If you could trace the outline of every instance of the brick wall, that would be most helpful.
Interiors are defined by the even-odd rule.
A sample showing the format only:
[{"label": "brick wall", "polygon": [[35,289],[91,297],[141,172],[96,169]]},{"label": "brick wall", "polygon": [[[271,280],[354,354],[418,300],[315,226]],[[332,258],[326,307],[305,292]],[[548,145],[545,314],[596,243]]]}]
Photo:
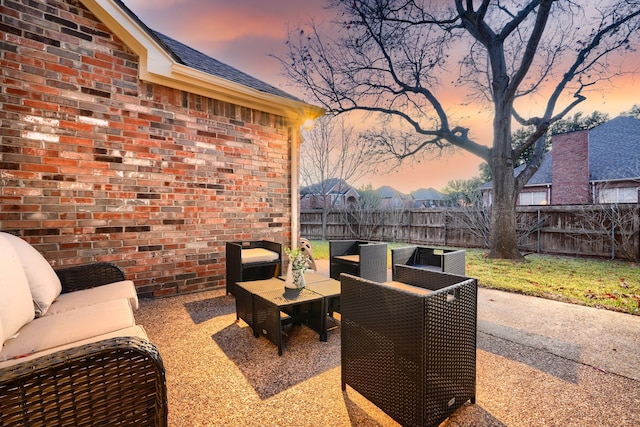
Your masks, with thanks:
[{"label": "brick wall", "polygon": [[128,278],[134,280],[141,296],[156,296],[222,286],[225,282],[225,241],[263,239],[287,243],[291,240],[290,131],[284,118],[138,80],[138,58],[77,0],[47,2],[0,0],[0,61],[1,65],[0,112],[0,229],[21,236],[41,251],[54,267],[100,261],[114,262],[124,269]]},{"label": "brick wall", "polygon": [[575,204],[586,204],[591,203],[591,198],[589,186],[588,130],[567,133],[553,136],[552,143],[552,186],[551,201],[552,205]]}]

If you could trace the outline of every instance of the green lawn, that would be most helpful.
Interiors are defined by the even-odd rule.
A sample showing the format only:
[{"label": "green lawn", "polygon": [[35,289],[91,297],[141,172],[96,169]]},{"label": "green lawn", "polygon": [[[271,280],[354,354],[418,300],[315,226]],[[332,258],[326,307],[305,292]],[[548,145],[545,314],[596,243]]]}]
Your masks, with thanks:
[{"label": "green lawn", "polygon": [[[528,255],[525,262],[521,263],[487,258],[484,250],[467,250],[466,263],[466,275],[478,278],[480,286],[527,294],[568,302],[640,315],[640,267],[635,263],[619,261],[588,259],[546,255]],[[311,241],[316,259],[329,259],[329,246],[327,241]],[[388,248],[407,245],[402,243],[391,243]]]}]

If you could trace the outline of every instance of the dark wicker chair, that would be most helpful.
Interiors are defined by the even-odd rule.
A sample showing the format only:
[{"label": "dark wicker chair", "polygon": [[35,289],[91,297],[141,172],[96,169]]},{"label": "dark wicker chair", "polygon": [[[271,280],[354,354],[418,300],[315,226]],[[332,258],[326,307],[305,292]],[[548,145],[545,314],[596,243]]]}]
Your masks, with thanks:
[{"label": "dark wicker chair", "polygon": [[[234,294],[236,283],[243,281],[250,281],[266,279],[278,276],[282,268],[282,245],[276,242],[261,240],[256,241],[232,242],[226,242],[226,290],[227,294]],[[278,259],[274,261],[242,263],[242,249],[252,249],[254,248],[261,248],[266,249],[278,254]]]},{"label": "dark wicker chair", "polygon": [[477,297],[477,279],[403,266],[398,266],[397,279],[400,283],[378,283],[343,273],[341,279],[341,329],[342,385],[344,391],[348,384],[403,426],[437,426],[468,400],[475,404]]},{"label": "dark wicker chair", "polygon": [[333,240],[329,242],[330,258],[330,277],[336,280],[340,280],[340,274],[345,273],[357,276],[374,281],[386,281],[387,277],[387,243],[352,240]]},{"label": "dark wicker chair", "polygon": [[465,275],[466,269],[466,250],[445,249],[422,246],[405,246],[407,247],[391,248],[392,278],[396,281],[396,265],[400,264],[453,274]]},{"label": "dark wicker chair", "polygon": [[[59,426],[147,426],[162,427],[167,426],[167,397],[164,365],[156,347],[147,340],[137,337],[118,337],[67,349],[0,369],[0,425],[20,427]],[[124,272],[114,264],[98,263],[89,265],[65,268],[56,271],[61,280],[64,292],[94,287],[124,279]]]}]

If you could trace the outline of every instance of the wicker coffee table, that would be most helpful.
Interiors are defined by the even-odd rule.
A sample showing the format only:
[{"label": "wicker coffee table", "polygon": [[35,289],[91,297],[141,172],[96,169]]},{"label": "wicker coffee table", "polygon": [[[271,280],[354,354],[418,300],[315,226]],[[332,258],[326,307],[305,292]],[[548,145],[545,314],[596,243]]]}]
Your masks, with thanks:
[{"label": "wicker coffee table", "polygon": [[334,310],[339,312],[341,286],[339,281],[332,279],[314,282],[307,285],[307,289],[308,289],[324,297],[324,306],[325,314],[322,318],[321,332],[320,337],[320,341],[327,341],[328,337],[328,323],[329,317],[333,317]]},{"label": "wicker coffee table", "polygon": [[340,290],[340,282],[312,272],[306,272],[305,277],[307,286],[300,290],[286,289],[284,285],[284,278],[275,278],[237,283],[235,295],[236,303],[237,320],[242,319],[251,327],[255,337],[264,336],[278,346],[278,351],[281,356],[283,343],[282,326],[289,324],[305,324],[318,332],[321,341],[327,341],[328,315],[332,315],[334,311],[338,311]]},{"label": "wicker coffee table", "polygon": [[269,279],[243,282],[237,282],[236,285],[234,294],[236,299],[236,320],[242,319],[244,321],[251,327],[256,337],[259,336],[254,327],[254,295],[259,292],[283,288],[283,281],[277,278],[271,278]]},{"label": "wicker coffee table", "polygon": [[278,354],[282,356],[282,326],[286,324],[299,324],[304,323],[319,333],[321,339],[324,335],[322,328],[325,324],[326,311],[325,306],[325,299],[322,295],[305,288],[299,289],[284,289],[284,282],[281,281],[281,288],[254,293],[253,306],[254,333],[265,336],[278,347]]}]

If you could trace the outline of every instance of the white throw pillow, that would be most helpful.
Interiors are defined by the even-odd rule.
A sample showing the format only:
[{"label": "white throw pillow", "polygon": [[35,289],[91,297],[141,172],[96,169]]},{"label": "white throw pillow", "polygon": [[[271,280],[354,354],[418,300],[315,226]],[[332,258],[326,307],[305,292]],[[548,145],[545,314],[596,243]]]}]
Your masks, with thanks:
[{"label": "white throw pillow", "polygon": [[0,233],[10,242],[19,258],[27,278],[33,301],[36,317],[42,316],[47,310],[52,303],[60,294],[62,290],[61,283],[58,277],[53,269],[44,257],[31,245],[19,237],[6,233]]},{"label": "white throw pillow", "polygon": [[0,326],[2,329],[2,334],[3,342],[13,336],[20,328],[34,319],[34,308],[27,278],[21,264],[17,254],[12,245],[6,237],[6,233],[0,233]]}]

